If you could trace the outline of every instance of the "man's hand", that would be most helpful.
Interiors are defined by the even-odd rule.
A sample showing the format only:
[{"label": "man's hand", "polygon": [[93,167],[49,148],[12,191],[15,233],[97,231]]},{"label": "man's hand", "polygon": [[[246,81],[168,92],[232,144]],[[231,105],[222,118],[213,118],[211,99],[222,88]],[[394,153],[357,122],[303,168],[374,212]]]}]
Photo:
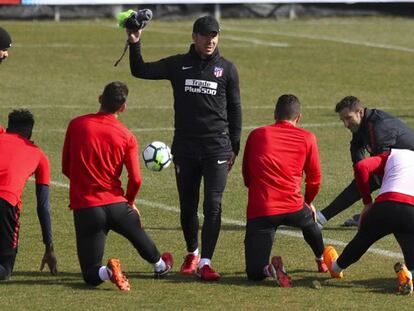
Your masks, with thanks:
[{"label": "man's hand", "polygon": [[371,203],[364,205],[364,207],[362,211],[361,212],[358,223],[358,230],[360,230],[362,223],[366,216],[369,212],[371,209],[373,204],[371,201]]},{"label": "man's hand", "polygon": [[43,271],[45,264],[47,264],[49,268],[52,275],[57,275],[58,271],[57,270],[57,261],[56,257],[54,253],[53,246],[51,245],[47,246],[46,247],[45,252],[41,262],[40,269],[40,271]]},{"label": "man's hand", "polygon": [[142,30],[138,30],[137,32],[132,32],[131,30],[127,29],[126,28],[126,32],[128,36],[128,40],[130,44],[135,43],[139,41],[141,36]]},{"label": "man's hand", "polygon": [[228,171],[229,173],[232,168],[235,162],[236,156],[234,152],[232,152],[232,154],[229,160],[228,161]]},{"label": "man's hand", "polygon": [[307,204],[306,202],[305,204],[311,211],[313,218],[315,222],[317,221],[316,210],[315,205],[314,207],[313,203]]}]

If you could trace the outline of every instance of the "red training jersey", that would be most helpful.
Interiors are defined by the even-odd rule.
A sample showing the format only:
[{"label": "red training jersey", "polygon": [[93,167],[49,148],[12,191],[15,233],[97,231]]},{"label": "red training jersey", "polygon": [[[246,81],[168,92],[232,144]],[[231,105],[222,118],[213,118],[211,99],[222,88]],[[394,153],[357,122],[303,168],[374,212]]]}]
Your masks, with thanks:
[{"label": "red training jersey", "polygon": [[[247,219],[265,216],[270,216],[295,212],[303,208],[304,201],[310,205],[319,191],[321,181],[320,158],[316,138],[313,133],[297,127],[286,121],[280,121],[274,124],[258,128],[252,131],[247,139],[243,161],[243,172],[244,182],[248,190]],[[301,188],[303,173],[306,174],[306,187],[304,199],[301,192]]]},{"label": "red training jersey", "polygon": [[[75,209],[106,205],[111,203],[128,202],[131,206],[134,202],[142,182],[138,154],[138,143],[135,137],[113,114],[99,112],[74,118],[68,125],[63,149],[62,164],[62,171],[70,180],[70,208]],[[127,190],[125,194],[120,179],[124,164],[128,173]]]},{"label": "red training jersey", "polygon": [[36,184],[41,184],[50,185],[50,167],[49,160],[40,148],[30,141],[18,134],[5,132],[0,135],[0,197],[5,200],[13,206],[18,206],[19,210],[22,208],[21,199],[25,184],[29,177],[34,174]]},{"label": "red training jersey", "polygon": [[0,124],[0,134],[5,132],[5,130]]}]

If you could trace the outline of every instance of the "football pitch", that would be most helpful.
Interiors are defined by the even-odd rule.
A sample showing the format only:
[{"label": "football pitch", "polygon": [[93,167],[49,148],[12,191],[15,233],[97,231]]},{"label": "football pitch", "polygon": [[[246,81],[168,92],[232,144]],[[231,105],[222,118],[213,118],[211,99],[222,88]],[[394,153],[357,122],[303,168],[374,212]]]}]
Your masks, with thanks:
[{"label": "football pitch", "polygon": [[[199,309],[220,310],[346,310],[353,309],[376,310],[414,310],[414,298],[395,295],[397,283],[392,264],[403,259],[395,238],[388,237],[380,241],[357,263],[346,270],[344,280],[333,280],[326,274],[317,274],[313,254],[299,231],[289,228],[279,228],[271,255],[281,255],[293,282],[293,288],[279,288],[272,279],[256,283],[247,281],[244,270],[244,226],[247,197],[241,174],[241,161],[246,138],[253,128],[272,123],[274,104],[280,95],[290,93],[297,95],[303,104],[301,126],[316,133],[320,149],[323,180],[321,191],[315,202],[316,207],[322,209],[351,181],[353,174],[349,150],[350,132],[344,128],[334,111],[335,104],[346,95],[358,96],[368,107],[383,109],[399,117],[414,128],[414,20],[398,18],[333,18],[286,20],[223,20],[219,46],[221,54],[235,63],[239,71],[243,113],[242,149],[230,175],[223,201],[223,225],[213,261],[214,268],[223,275],[218,283],[202,283],[193,276],[181,276],[178,271],[185,253],[185,247],[179,223],[178,202],[173,167],[156,174],[142,167],[143,183],[137,202],[146,229],[161,251],[171,251],[175,259],[174,271],[164,279],[154,280],[151,266],[141,259],[128,241],[113,233],[108,236],[103,262],[112,257],[119,257],[133,289],[128,293],[119,292],[110,281],[96,288],[84,286],[76,254],[72,213],[68,209],[68,181],[61,173],[61,154],[66,126],[74,116],[98,111],[98,96],[107,82],[119,80],[128,84],[130,91],[127,111],[119,118],[137,135],[141,148],[155,139],[171,144],[173,131],[172,91],[168,81],[147,81],[133,78],[129,72],[128,53],[118,68],[112,66],[122,51],[126,36],[123,30],[117,28],[114,20],[59,22],[0,22],[11,34],[14,42],[9,58],[0,67],[0,124],[7,125],[7,114],[14,108],[28,108],[35,114],[36,122],[32,139],[48,154],[52,169],[51,203],[55,250],[58,260],[59,275],[55,277],[38,269],[44,249],[37,217],[33,181],[28,182],[24,196],[19,250],[12,280],[0,285],[0,310],[195,310]],[[144,59],[148,61],[187,51],[191,40],[192,21],[163,22],[155,20],[144,31],[142,48]],[[355,234],[355,229],[340,226],[346,219],[362,208],[361,202],[331,220],[323,231],[326,243],[336,245],[339,253]]]}]

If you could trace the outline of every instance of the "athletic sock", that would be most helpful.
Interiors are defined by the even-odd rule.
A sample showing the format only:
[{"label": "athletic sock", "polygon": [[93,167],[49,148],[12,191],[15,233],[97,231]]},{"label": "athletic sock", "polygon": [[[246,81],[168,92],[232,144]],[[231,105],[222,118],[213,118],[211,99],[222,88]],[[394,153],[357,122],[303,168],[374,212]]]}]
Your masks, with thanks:
[{"label": "athletic sock", "polygon": [[198,268],[202,268],[204,265],[208,265],[211,266],[211,259],[205,258],[201,258],[199,264],[198,263]]},{"label": "athletic sock", "polygon": [[101,266],[103,267],[100,267],[98,272],[99,276],[102,281],[106,281],[109,280],[112,274],[112,272],[105,266]]},{"label": "athletic sock", "polygon": [[274,275],[270,272],[275,269],[271,266],[271,264],[268,265],[266,265],[263,269],[263,274],[267,277],[274,277]]},{"label": "athletic sock", "polygon": [[158,262],[154,264],[154,270],[157,272],[161,272],[165,270],[166,270],[167,267],[163,259],[161,257]]},{"label": "athletic sock", "polygon": [[341,273],[343,269],[339,267],[339,264],[338,266],[337,261],[335,261],[332,263],[332,267],[331,267],[334,272],[339,274],[340,273]]},{"label": "athletic sock", "polygon": [[188,252],[188,254],[192,254],[196,256],[199,256],[199,250],[197,247],[197,249],[191,252]]}]

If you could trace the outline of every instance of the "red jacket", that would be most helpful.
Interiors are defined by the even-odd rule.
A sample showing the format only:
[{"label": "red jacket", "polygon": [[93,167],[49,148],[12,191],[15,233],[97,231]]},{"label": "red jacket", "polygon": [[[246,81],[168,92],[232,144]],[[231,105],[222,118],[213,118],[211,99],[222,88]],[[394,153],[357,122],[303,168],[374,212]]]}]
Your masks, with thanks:
[{"label": "red jacket", "polygon": [[[321,179],[320,160],[316,138],[313,133],[297,127],[286,121],[280,121],[275,124],[257,128],[250,133],[246,143],[243,162],[243,175],[245,184],[248,189],[247,219],[295,212],[303,208],[304,202],[311,204],[320,189]],[[306,174],[305,182],[306,186],[304,198],[301,192],[303,173]]]},{"label": "red jacket", "polygon": [[[137,195],[142,181],[140,172],[138,144],[135,137],[113,114],[103,113],[97,113],[77,117],[70,122],[67,131],[63,150],[62,165],[62,171],[70,180],[70,208],[75,209],[106,205],[112,203],[127,202],[132,205]],[[128,182],[126,194],[122,188],[120,178],[124,164],[128,173]]]}]

